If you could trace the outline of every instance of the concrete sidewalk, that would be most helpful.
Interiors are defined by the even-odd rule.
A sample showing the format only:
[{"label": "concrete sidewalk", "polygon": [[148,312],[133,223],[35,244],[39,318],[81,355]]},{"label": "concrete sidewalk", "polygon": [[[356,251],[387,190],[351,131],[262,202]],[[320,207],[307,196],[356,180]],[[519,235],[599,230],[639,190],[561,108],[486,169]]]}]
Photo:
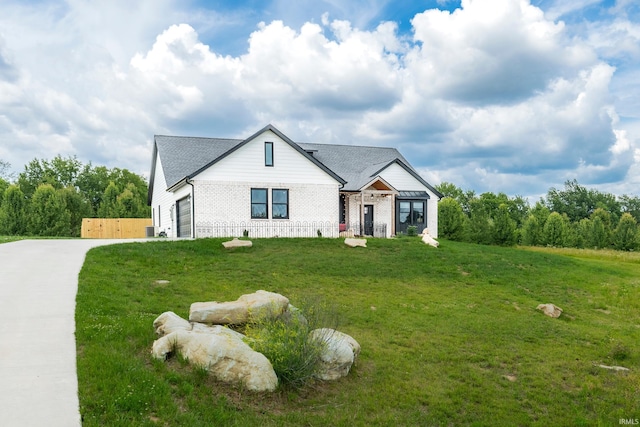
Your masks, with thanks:
[{"label": "concrete sidewalk", "polygon": [[108,244],[130,242],[135,240],[24,240],[0,245],[0,425],[9,427],[52,426],[81,426],[76,367],[75,326],[74,317],[78,278],[87,251],[94,247]]}]

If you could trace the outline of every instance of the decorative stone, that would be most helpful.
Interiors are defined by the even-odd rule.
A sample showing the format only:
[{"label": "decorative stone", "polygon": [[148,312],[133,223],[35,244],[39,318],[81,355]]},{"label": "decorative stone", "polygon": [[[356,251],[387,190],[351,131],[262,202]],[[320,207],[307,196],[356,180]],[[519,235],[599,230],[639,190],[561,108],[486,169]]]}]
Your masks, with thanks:
[{"label": "decorative stone", "polygon": [[435,240],[432,236],[427,233],[429,232],[426,232],[422,234],[422,241],[426,244],[430,245],[437,248],[439,246],[439,242]]},{"label": "decorative stone", "polygon": [[260,290],[252,294],[243,295],[235,301],[227,302],[197,302],[192,304],[190,308],[189,321],[220,325],[231,324],[233,325],[244,324],[252,317],[276,317],[282,314],[287,308],[289,304],[289,299],[279,294]]},{"label": "decorative stone", "polygon": [[617,371],[629,371],[629,368],[618,366],[610,366],[599,364],[595,366],[605,369]]},{"label": "decorative stone", "polygon": [[173,312],[169,311],[162,314],[155,320],[153,324],[156,334],[160,337],[164,336],[176,331],[181,330],[202,333],[230,334],[240,339],[244,339],[244,335],[225,327],[217,325],[211,326],[195,322],[190,322],[187,320],[182,318]]},{"label": "decorative stone", "polygon": [[160,337],[167,335],[172,332],[180,330],[192,331],[192,324],[187,320],[182,318],[173,312],[169,311],[163,313],[154,320],[153,324],[156,334]]},{"label": "decorative stone", "polygon": [[233,240],[225,242],[222,243],[225,248],[246,247],[252,247],[252,241],[246,240],[239,240],[238,238],[234,238]]},{"label": "decorative stone", "polygon": [[153,343],[152,357],[164,360],[174,352],[178,353],[192,364],[205,368],[217,379],[224,382],[240,385],[251,391],[274,391],[279,383],[270,361],[262,354],[253,350],[234,332],[218,325],[216,333],[205,333],[183,330],[176,330],[160,338]]},{"label": "decorative stone", "polygon": [[553,304],[549,303],[545,304],[541,304],[537,306],[537,310],[541,310],[546,315],[553,318],[558,318],[562,314],[563,310]]},{"label": "decorative stone", "polygon": [[319,379],[326,380],[335,380],[345,376],[349,373],[350,369],[360,352],[360,346],[358,342],[350,336],[341,332],[328,328],[314,329],[309,335],[309,339],[320,340],[325,343],[325,349],[321,356],[320,365],[320,369],[316,375]]},{"label": "decorative stone", "polygon": [[347,238],[345,239],[345,243],[347,246],[354,247],[366,247],[367,239]]}]

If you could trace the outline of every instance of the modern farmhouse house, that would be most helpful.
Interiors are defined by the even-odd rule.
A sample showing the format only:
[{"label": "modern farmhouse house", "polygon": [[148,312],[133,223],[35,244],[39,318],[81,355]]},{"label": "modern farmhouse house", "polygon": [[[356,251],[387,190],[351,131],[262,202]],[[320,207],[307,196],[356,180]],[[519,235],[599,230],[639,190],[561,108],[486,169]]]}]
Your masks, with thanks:
[{"label": "modern farmhouse house", "polygon": [[148,200],[151,207],[156,233],[164,232],[169,237],[235,237],[245,235],[252,237],[299,237],[353,235],[387,237],[406,231],[409,226],[415,226],[420,234],[427,227],[430,234],[437,238],[437,203],[442,196],[414,170],[404,157],[394,148],[322,144],[295,143],[271,124],[244,140],[155,135]]}]

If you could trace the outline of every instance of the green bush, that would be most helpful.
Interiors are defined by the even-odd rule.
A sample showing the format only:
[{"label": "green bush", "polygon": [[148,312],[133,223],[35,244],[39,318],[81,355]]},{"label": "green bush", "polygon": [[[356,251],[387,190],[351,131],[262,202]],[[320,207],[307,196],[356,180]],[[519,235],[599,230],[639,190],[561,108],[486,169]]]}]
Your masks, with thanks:
[{"label": "green bush", "polygon": [[328,327],[335,328],[336,324],[329,326],[327,322],[335,323],[337,319],[324,304],[313,304],[306,303],[303,309],[292,308],[283,315],[275,318],[271,315],[266,315],[252,319],[245,327],[246,342],[252,349],[265,355],[272,365],[281,385],[297,388],[303,387],[312,380],[317,372],[321,356],[326,344],[322,339],[309,339],[309,334],[312,330],[322,327]]},{"label": "green bush", "polygon": [[616,249],[621,250],[628,251],[636,249],[638,242],[638,232],[637,223],[634,217],[628,213],[624,213],[621,218],[614,232],[614,245]]},{"label": "green bush", "polygon": [[408,226],[407,229],[407,235],[410,236],[417,236],[417,226]]}]

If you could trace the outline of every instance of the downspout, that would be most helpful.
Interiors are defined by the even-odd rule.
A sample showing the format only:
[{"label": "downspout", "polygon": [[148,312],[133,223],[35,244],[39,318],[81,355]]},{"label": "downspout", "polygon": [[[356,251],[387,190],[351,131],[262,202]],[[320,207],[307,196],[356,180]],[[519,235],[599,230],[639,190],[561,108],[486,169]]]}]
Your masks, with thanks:
[{"label": "downspout", "polygon": [[192,238],[196,238],[195,216],[195,188],[193,184],[193,182],[189,181],[189,177],[186,177],[184,181],[192,187],[191,198],[191,217],[192,215],[191,221],[192,233]]},{"label": "downspout", "polygon": [[361,190],[360,195],[361,202],[360,213],[360,237],[363,237],[365,232],[364,225],[365,218],[364,209],[364,190]]}]

